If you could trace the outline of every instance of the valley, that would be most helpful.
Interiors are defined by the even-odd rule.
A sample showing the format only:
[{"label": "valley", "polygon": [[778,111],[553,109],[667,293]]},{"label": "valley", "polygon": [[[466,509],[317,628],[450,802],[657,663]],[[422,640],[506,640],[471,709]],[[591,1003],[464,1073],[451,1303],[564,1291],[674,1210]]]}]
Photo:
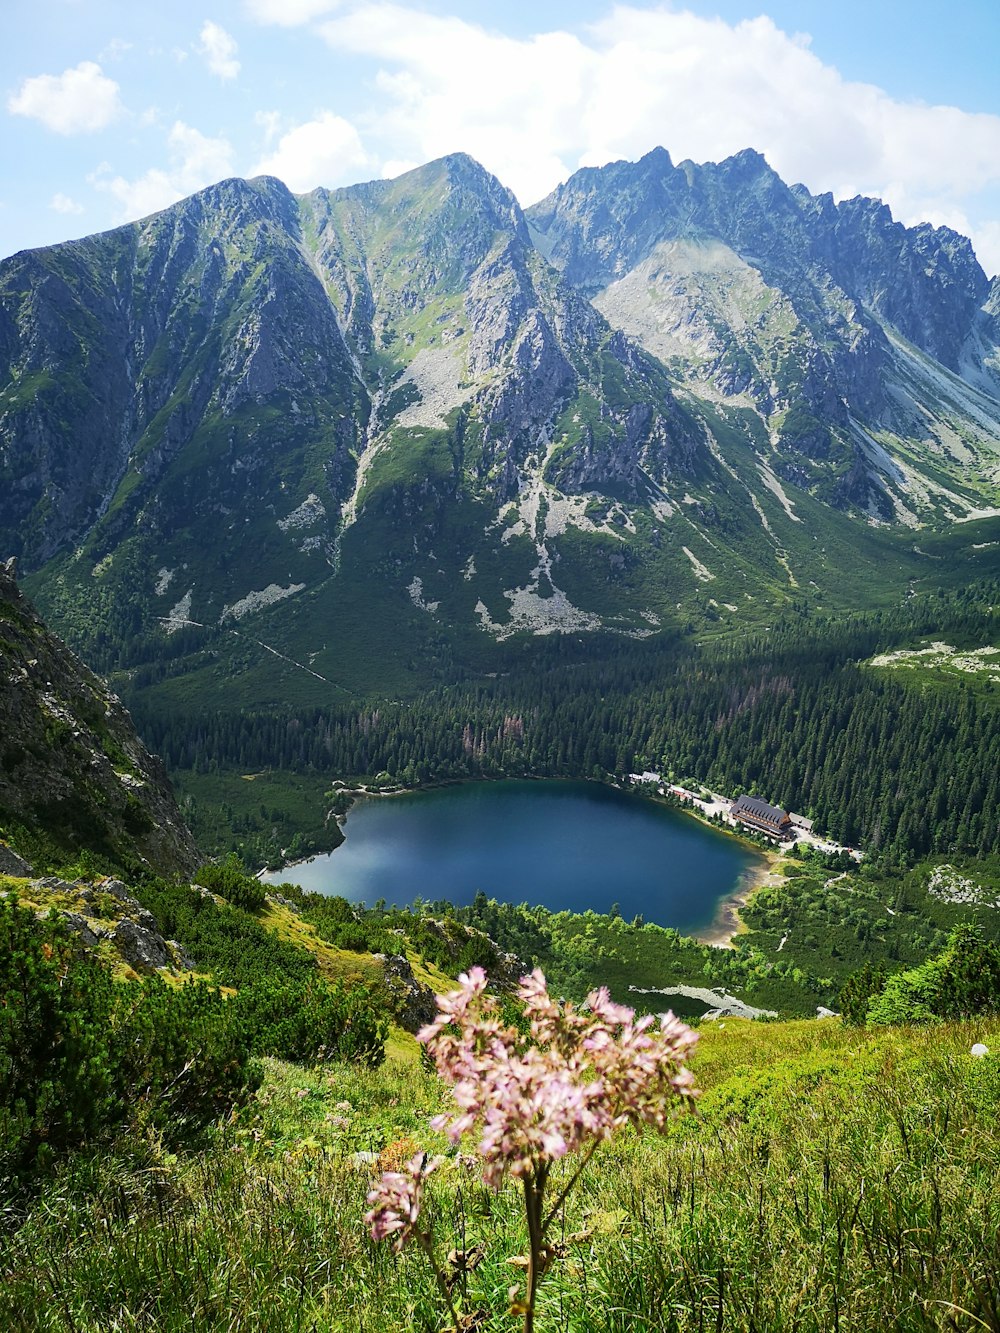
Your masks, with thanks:
[{"label": "valley", "polygon": [[[554,996],[609,1012],[611,1029],[669,1006],[697,1029],[698,1116],[651,1113],[657,1134],[626,1131],[595,1155],[581,1186],[559,1161],[544,1164],[566,1187],[538,1310],[557,1328],[971,1328],[996,1324],[997,1018],[1000,983],[1000,744],[996,662],[1000,608],[1000,295],[963,236],[945,226],[901,226],[883,204],[790,187],[752,150],[700,165],[658,151],[578,172],[530,209],[465,153],[363,184],[296,195],[274,177],[224,180],[137,223],[0,262],[0,556],[0,681],[0,1176],[10,1188],[0,1235],[0,1322],[13,1328],[438,1328],[448,1307],[456,1328],[507,1328],[533,1233],[506,1178],[494,1194],[431,1122],[450,1103],[415,1038],[457,979],[485,972],[515,1044],[530,1040],[520,976],[540,968]],[[814,822],[818,844],[758,850],[613,788],[648,771],[670,788],[761,796]],[[454,1245],[445,1282],[371,1241],[361,1221],[374,1178],[443,1155],[427,1197]],[[404,811],[451,804],[457,824],[404,829],[388,881],[339,878],[364,812]],[[552,792],[573,790],[582,806],[553,843]],[[639,807],[677,836],[666,846],[623,818]],[[358,852],[377,862],[397,834],[385,823]],[[706,847],[726,863],[709,883]],[[682,833],[702,849],[683,863]]]}]

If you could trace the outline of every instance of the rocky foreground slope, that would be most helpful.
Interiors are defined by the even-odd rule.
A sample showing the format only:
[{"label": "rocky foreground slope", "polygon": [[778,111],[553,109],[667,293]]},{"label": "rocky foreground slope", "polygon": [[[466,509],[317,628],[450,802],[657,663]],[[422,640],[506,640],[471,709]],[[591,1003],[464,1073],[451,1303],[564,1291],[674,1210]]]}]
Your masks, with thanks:
[{"label": "rocky foreground slope", "polygon": [[161,873],[191,874],[201,859],[177,807],[161,763],[146,751],[118,699],[45,627],[18,590],[11,562],[0,566],[0,873],[18,876],[76,860],[82,850],[97,856],[105,867],[151,868]]}]

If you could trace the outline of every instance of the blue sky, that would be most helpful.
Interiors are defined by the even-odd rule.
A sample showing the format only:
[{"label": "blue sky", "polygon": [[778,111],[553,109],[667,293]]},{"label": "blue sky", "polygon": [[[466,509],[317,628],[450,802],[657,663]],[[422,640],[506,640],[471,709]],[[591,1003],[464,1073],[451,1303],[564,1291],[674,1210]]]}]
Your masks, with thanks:
[{"label": "blue sky", "polygon": [[987,272],[1000,272],[1000,83],[995,68],[1000,32],[999,0],[967,0],[948,11],[926,0],[791,2],[600,3],[590,0],[506,4],[338,0],[6,0],[0,67],[0,255],[92,232],[147,214],[226,175],[272,172],[298,191],[389,175],[452,150],[470,151],[529,204],[580,166],[639,156],[660,143],[677,159],[716,160],[749,145],[763,152],[784,178],[843,197],[862,192],[885,198],[901,221],[945,223],[971,235]]}]

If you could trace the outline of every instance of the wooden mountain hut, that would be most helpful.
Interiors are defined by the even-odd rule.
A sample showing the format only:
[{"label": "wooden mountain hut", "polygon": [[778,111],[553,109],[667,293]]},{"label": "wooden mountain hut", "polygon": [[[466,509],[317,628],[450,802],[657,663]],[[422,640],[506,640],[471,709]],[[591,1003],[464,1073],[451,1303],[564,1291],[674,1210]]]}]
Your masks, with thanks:
[{"label": "wooden mountain hut", "polygon": [[785,840],[792,837],[792,825],[788,812],[776,807],[757,797],[742,795],[733,802],[730,812],[734,820],[749,828],[780,840]]}]

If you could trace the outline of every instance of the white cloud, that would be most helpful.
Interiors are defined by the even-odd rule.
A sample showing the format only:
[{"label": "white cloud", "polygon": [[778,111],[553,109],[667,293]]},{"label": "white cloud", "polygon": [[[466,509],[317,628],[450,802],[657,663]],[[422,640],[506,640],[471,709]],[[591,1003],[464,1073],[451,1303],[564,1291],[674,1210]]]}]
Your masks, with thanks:
[{"label": "white cloud", "polygon": [[503,36],[456,18],[429,15],[392,4],[374,4],[330,20],[320,28],[329,43],[338,50],[374,56],[386,63],[377,78],[382,110],[373,118],[373,126],[388,142],[387,158],[421,162],[459,149],[470,153],[500,177],[525,203],[545,193],[575,167],[580,151],[578,140],[580,112],[587,99],[586,86],[599,57],[574,35],[554,31],[524,41]]},{"label": "white cloud", "polygon": [[233,148],[224,137],[211,138],[178,120],[173,126],[167,138],[169,165],[167,169],[153,168],[132,181],[112,174],[106,163],[89,179],[93,185],[108,192],[117,199],[121,207],[120,219],[124,221],[142,217],[164,208],[182,198],[233,173]]},{"label": "white cloud", "polygon": [[241,66],[239,61],[236,57],[238,49],[237,42],[225,29],[211,20],[207,20],[202,27],[197,48],[198,52],[205,60],[210,71],[223,80],[235,79],[239,73]]},{"label": "white cloud", "polygon": [[254,122],[263,132],[263,139],[265,147],[269,147],[280,134],[282,120],[281,113],[277,111],[257,111],[254,116]]},{"label": "white cloud", "polygon": [[355,128],[350,122],[328,111],[322,111],[315,119],[298,126],[283,135],[272,152],[260,160],[251,173],[273,175],[284,181],[293,192],[303,193],[320,186],[330,187],[355,181],[359,172],[373,169],[372,161],[367,153]]},{"label": "white cloud", "polygon": [[303,24],[330,12],[338,7],[339,0],[246,0],[246,8],[249,15],[260,23],[284,26],[295,26]]},{"label": "white cloud", "polygon": [[114,36],[98,55],[99,61],[114,61],[119,59],[133,48],[133,43]]},{"label": "white cloud", "polygon": [[70,197],[60,192],[56,192],[52,197],[49,207],[53,210],[61,214],[81,214],[85,211],[83,205]]},{"label": "white cloud", "polygon": [[7,99],[7,108],[10,113],[36,119],[54,132],[66,135],[95,132],[108,126],[122,111],[117,83],[104,75],[99,65],[88,60],[58,75],[41,75],[24,80],[19,90]]},{"label": "white cloud", "polygon": [[548,192],[577,167],[639,156],[661,143],[675,159],[719,160],[748,146],[760,150],[783,178],[843,198],[861,192],[884,198],[904,220],[964,215],[984,258],[995,252],[988,192],[994,189],[1000,202],[1000,117],[896,100],[877,87],[849,82],[810,51],[808,37],[786,34],[766,16],[734,24],[677,10],[619,5],[581,37],[557,30],[518,40],[458,18],[437,16],[395,3],[373,3],[331,17],[319,29],[333,49],[376,59],[380,106],[366,124],[366,135],[385,148],[385,159],[423,161],[456,150],[469,151],[528,203]]},{"label": "white cloud", "polygon": [[380,171],[383,178],[391,179],[415,170],[421,165],[420,161],[401,159],[388,159],[382,163]]}]

